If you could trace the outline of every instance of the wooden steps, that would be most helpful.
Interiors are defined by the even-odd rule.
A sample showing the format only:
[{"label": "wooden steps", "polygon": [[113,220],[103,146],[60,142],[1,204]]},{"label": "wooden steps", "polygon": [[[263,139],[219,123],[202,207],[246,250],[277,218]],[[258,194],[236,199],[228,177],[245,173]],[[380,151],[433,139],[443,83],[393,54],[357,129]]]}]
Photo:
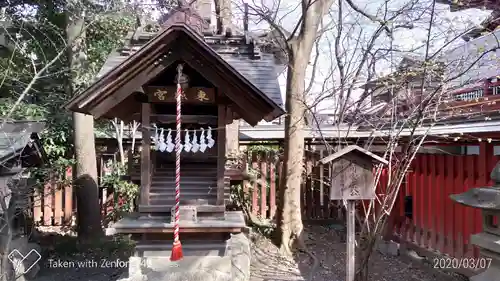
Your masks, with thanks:
[{"label": "wooden steps", "polygon": [[[140,205],[139,208],[142,212],[151,213],[160,215],[165,213],[170,212],[172,206],[170,205],[153,205],[155,206],[147,205]],[[196,207],[199,214],[202,213],[211,213],[224,212],[225,210],[225,206],[223,205],[201,205]]]},{"label": "wooden steps", "polygon": [[[194,200],[199,199],[205,200],[206,204],[211,204],[215,205],[217,202],[217,164],[212,162],[204,163],[188,163],[181,164],[181,205],[185,205]],[[153,172],[151,180],[151,186],[149,191],[148,206],[143,205],[139,207],[140,212],[150,212],[170,214],[172,208],[175,204],[175,166],[173,162],[168,164],[157,165]],[[136,165],[131,175],[132,180],[140,181],[140,166]]]},{"label": "wooden steps", "polygon": [[[224,256],[226,253],[227,244],[226,241],[222,241],[192,240],[188,240],[184,239],[182,242],[182,247],[184,256]],[[150,240],[146,242],[138,242],[136,245],[136,255],[143,257],[148,257],[163,256],[170,257],[173,241],[171,240],[166,240],[152,241]]]},{"label": "wooden steps", "polygon": [[[224,206],[213,206],[203,205],[198,207],[197,205],[198,221],[182,220],[180,222],[180,233],[237,233],[241,233],[246,226],[243,214],[236,211],[224,212]],[[140,234],[144,235],[151,234],[172,233],[174,224],[165,216],[154,217],[145,215],[141,216],[140,215],[135,217],[126,217],[113,224],[112,228],[116,229],[116,233],[131,234]],[[201,211],[204,211],[209,214],[210,213],[205,211],[212,211],[224,214],[224,218],[223,219],[212,216],[205,217]],[[172,210],[168,209],[168,213]],[[153,206],[146,206],[150,208]]]}]

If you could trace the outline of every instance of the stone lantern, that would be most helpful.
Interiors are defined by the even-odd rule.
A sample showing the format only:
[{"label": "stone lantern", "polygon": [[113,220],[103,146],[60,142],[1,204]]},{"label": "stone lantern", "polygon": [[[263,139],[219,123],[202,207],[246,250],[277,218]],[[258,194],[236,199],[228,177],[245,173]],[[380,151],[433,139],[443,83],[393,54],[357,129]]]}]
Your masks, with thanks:
[{"label": "stone lantern", "polygon": [[450,195],[451,199],[456,202],[471,207],[481,209],[483,220],[483,231],[479,233],[472,235],[470,240],[472,244],[480,248],[480,252],[484,259],[474,259],[474,265],[470,264],[466,267],[479,269],[488,268],[485,271],[470,278],[471,281],[500,281],[500,228],[494,223],[494,218],[500,216],[500,162],[498,162],[491,173],[490,177],[495,184],[491,187],[483,187],[473,188],[461,194]]}]

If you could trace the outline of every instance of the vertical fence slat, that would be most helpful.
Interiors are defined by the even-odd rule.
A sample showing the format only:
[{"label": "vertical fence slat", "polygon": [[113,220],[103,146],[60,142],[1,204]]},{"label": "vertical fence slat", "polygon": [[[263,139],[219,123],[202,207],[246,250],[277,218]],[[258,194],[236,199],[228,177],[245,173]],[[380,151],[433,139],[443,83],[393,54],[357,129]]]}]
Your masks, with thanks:
[{"label": "vertical fence slat", "polygon": [[[454,208],[455,218],[456,222],[454,231],[455,235],[455,240],[457,240],[457,248],[455,249],[455,253],[457,257],[463,256],[465,251],[464,246],[465,248],[465,239],[464,241],[465,234],[464,230],[465,208],[463,205],[453,204]],[[456,170],[455,185],[456,187],[453,192],[458,193],[465,191],[465,183],[464,156],[457,157]]]},{"label": "vertical fence slat", "polygon": [[273,219],[275,215],[276,207],[276,183],[277,185],[276,178],[276,160],[275,162],[276,155],[273,153],[274,154],[270,154],[269,161],[270,159],[270,165],[269,169],[270,177],[270,181],[269,206],[269,210],[270,218]]},{"label": "vertical fence slat", "polygon": [[260,165],[260,169],[261,179],[263,184],[261,186],[261,199],[260,197],[261,202],[260,213],[262,217],[263,218],[267,218],[267,186],[267,164],[269,160],[268,155],[269,154],[263,154],[265,155],[261,155],[260,160],[261,158]]},{"label": "vertical fence slat", "polygon": [[[469,207],[465,207],[464,224],[464,235],[466,247],[465,255],[468,257],[473,257],[473,247],[470,243],[470,235],[472,234],[472,230],[474,225],[473,218],[473,213],[474,213],[473,209]],[[467,168],[466,170],[467,174],[467,178],[465,188],[467,190],[475,186],[475,175],[476,174],[475,167],[476,166],[475,161],[476,156],[466,156],[466,162]]]},{"label": "vertical fence slat", "polygon": [[453,194],[453,190],[455,179],[455,163],[454,159],[458,157],[455,156],[447,155],[446,158],[446,170],[445,193],[444,202],[446,214],[445,219],[446,227],[445,225],[446,233],[445,238],[447,242],[446,253],[451,256],[454,256],[455,242],[456,242],[453,236],[455,220],[454,215],[453,208],[456,203],[452,202],[449,196]]},{"label": "vertical fence slat", "polygon": [[[325,211],[324,204],[325,206],[324,183],[325,177],[324,170],[324,166],[323,164],[319,164],[319,187],[320,199],[321,217],[324,218],[328,218]],[[319,157],[320,159],[324,158],[324,149],[321,149],[319,152]]]},{"label": "vertical fence slat", "polygon": [[34,190],[33,199],[33,214],[34,218],[33,219],[36,224],[42,222],[43,211],[42,210],[42,196],[38,187]]},{"label": "vertical fence slat", "polygon": [[445,156],[441,154],[436,157],[437,172],[437,179],[436,177],[437,182],[436,187],[434,190],[436,194],[437,198],[436,212],[435,215],[437,219],[436,221],[437,225],[437,238],[438,246],[437,250],[441,253],[445,253],[444,249],[445,245],[445,231],[444,227],[445,223],[445,208],[446,204],[445,199],[445,183],[444,179],[445,175]]},{"label": "vertical fence slat", "polygon": [[52,224],[52,219],[53,213],[52,215],[53,192],[53,188],[52,183],[53,183],[52,179],[47,182],[46,182],[44,186],[43,199],[43,224],[47,226],[51,226]]},{"label": "vertical fence slat", "polygon": [[61,184],[58,182],[54,182],[53,184],[55,189],[54,202],[54,224],[58,226],[60,226],[62,221],[63,213],[63,209],[62,202],[63,192]]},{"label": "vertical fence slat", "polygon": [[[72,220],[73,210],[73,188],[71,184],[66,184],[64,187],[64,221],[65,225],[70,225]],[[64,182],[68,182],[71,178],[72,180],[72,170],[73,169],[69,168],[66,172],[66,181]]]},{"label": "vertical fence slat", "polygon": [[419,199],[418,194],[417,175],[416,171],[417,165],[416,159],[414,159],[411,165],[412,168],[410,173],[409,174],[409,179],[411,188],[412,204],[412,223],[413,229],[412,242],[418,244],[420,240],[420,228],[417,221],[418,217],[418,207],[417,203]]},{"label": "vertical fence slat", "polygon": [[[258,211],[259,206],[258,203],[258,184],[256,180],[253,185],[252,198],[252,211],[254,215],[257,215],[259,210]],[[256,161],[258,161],[257,157],[258,159],[257,153],[252,153],[252,167],[254,171],[258,171],[259,163]]]},{"label": "vertical fence slat", "polygon": [[306,165],[305,190],[306,198],[304,203],[306,204],[306,219],[311,219],[313,216],[314,209],[313,208],[313,204],[312,183],[312,179],[311,181],[312,173],[312,164],[309,153],[306,153]]},{"label": "vertical fence slat", "polygon": [[432,220],[430,211],[431,205],[431,201],[432,199],[430,190],[432,190],[430,187],[431,182],[430,181],[429,164],[430,166],[430,155],[424,154],[422,157],[424,162],[423,171],[423,179],[424,177],[422,188],[424,189],[422,193],[426,196],[427,200],[423,200],[424,204],[423,210],[424,214],[423,217],[425,220],[423,231],[424,239],[424,246],[427,248],[431,248],[431,235],[430,235],[432,227]]},{"label": "vertical fence slat", "polygon": [[427,166],[425,155],[419,155],[417,159],[418,159],[418,179],[417,181],[419,186],[418,191],[420,201],[418,201],[418,219],[420,227],[419,231],[420,235],[419,245],[424,248],[427,244],[427,237],[426,216],[425,218],[426,210],[426,206],[428,199],[426,196],[426,180],[425,175],[427,171]]},{"label": "vertical fence slat", "polygon": [[436,181],[437,177],[436,156],[435,154],[430,154],[430,164],[429,185],[429,189],[431,197],[431,203],[430,207],[431,207],[429,212],[431,220],[431,227],[432,231],[431,233],[432,237],[431,242],[431,250],[438,250],[438,232],[439,234],[438,225],[438,217],[439,205],[438,186]]},{"label": "vertical fence slat", "polygon": [[322,199],[322,196],[320,188],[321,177],[320,176],[320,168],[321,168],[318,164],[317,160],[317,155],[315,154],[313,165],[313,170],[311,179],[312,181],[313,192],[314,206],[315,207],[314,216],[317,219],[323,218],[322,213],[322,207],[321,203]]}]

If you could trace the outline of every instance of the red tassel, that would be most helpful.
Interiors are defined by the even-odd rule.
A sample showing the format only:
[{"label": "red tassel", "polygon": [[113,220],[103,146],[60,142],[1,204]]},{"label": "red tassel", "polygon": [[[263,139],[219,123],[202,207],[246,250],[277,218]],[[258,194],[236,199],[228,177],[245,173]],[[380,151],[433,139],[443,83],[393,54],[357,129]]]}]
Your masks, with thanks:
[{"label": "red tassel", "polygon": [[183,257],[182,246],[180,241],[177,241],[173,243],[173,248],[172,248],[170,260],[173,261],[177,261],[182,259]]}]

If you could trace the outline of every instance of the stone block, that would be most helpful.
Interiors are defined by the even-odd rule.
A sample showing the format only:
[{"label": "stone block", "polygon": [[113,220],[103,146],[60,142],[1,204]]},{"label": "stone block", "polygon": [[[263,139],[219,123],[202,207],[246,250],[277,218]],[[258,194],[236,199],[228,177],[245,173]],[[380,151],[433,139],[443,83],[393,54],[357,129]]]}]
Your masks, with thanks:
[{"label": "stone block", "polygon": [[[179,205],[179,217],[180,221],[185,221],[196,222],[198,221],[197,216],[197,210],[196,206],[185,205],[181,205],[180,207]],[[171,222],[174,223],[175,221],[175,205],[171,210]]]},{"label": "stone block", "polygon": [[197,280],[210,281],[222,281],[226,280],[237,281],[248,281],[250,276],[250,243],[244,234],[231,235],[233,236],[227,241],[225,255],[212,255],[209,250],[206,255],[190,255],[191,252],[189,243],[183,244],[186,249],[186,254],[182,260],[174,262],[170,261],[169,256],[131,257],[129,261],[129,276],[128,280],[133,281],[182,281],[188,280],[191,281]]},{"label": "stone block", "polygon": [[400,244],[395,242],[391,240],[392,241],[380,241],[378,244],[378,251],[383,254],[385,255],[394,256],[399,256],[400,254]]},{"label": "stone block", "polygon": [[251,253],[250,242],[246,236],[242,233],[240,234],[232,235],[231,242],[229,245],[231,254],[231,274],[232,280],[242,281],[246,281],[250,279],[250,271]]}]

